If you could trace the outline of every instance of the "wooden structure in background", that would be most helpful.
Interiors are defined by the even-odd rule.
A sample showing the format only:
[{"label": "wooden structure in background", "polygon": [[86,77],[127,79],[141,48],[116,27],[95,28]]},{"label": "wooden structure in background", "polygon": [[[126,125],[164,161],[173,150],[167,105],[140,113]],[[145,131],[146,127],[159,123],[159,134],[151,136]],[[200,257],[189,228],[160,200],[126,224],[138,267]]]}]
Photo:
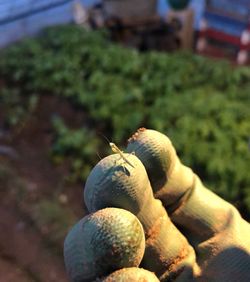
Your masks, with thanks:
[{"label": "wooden structure in background", "polygon": [[157,0],[125,0],[121,1],[115,0],[103,0],[103,7],[104,13],[107,18],[114,17],[118,17],[121,19],[125,19],[130,18],[130,19],[147,18],[158,15],[157,14]]},{"label": "wooden structure in background", "polygon": [[190,49],[190,51],[193,47],[194,28],[193,30],[194,22],[194,13],[192,9],[188,8],[189,9],[182,10],[180,11],[170,10],[167,15],[167,22],[171,24],[171,23],[176,22],[180,24],[179,30],[177,33],[177,35],[180,41],[180,48],[185,49]]},{"label": "wooden structure in background", "polygon": [[159,16],[157,12],[157,0],[126,0],[122,1],[112,0],[103,0],[103,12],[105,19],[105,26],[108,27],[111,32],[113,40],[120,42],[128,46],[134,47],[142,51],[154,49],[160,51],[170,51],[178,49],[180,46],[180,41],[179,37],[182,37],[176,32],[179,31],[179,27],[173,23],[168,23]]},{"label": "wooden structure in background", "polygon": [[180,41],[178,37],[177,32],[178,27],[167,23],[159,16],[155,15],[155,16],[140,18],[110,18],[106,20],[105,25],[111,32],[112,40],[120,42],[126,46],[131,47],[137,48],[141,51],[151,50],[166,51],[173,51],[180,48]]}]

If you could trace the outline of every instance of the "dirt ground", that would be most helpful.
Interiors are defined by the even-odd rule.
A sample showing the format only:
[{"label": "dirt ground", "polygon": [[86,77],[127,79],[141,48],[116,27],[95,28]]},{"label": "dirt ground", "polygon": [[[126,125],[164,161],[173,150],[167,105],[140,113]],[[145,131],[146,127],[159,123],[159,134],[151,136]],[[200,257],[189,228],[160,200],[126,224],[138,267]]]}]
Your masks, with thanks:
[{"label": "dirt ground", "polygon": [[81,218],[84,214],[83,204],[80,199],[82,198],[82,183],[67,186],[63,180],[63,176],[67,173],[64,168],[53,165],[49,158],[49,151],[52,140],[52,132],[50,122],[51,115],[59,113],[71,122],[76,123],[82,120],[82,114],[78,115],[70,106],[53,97],[43,97],[41,100],[37,109],[18,132],[2,135],[0,139],[0,145],[8,146],[15,152],[13,156],[5,155],[0,155],[0,165],[2,169],[0,179],[0,282],[58,281],[62,282],[68,280],[65,272],[63,260],[63,236],[55,240],[50,240],[52,230],[50,225],[42,224],[38,225],[34,213],[34,207],[43,200],[54,199],[63,197],[63,202],[58,201],[62,208],[71,210],[75,220]]}]

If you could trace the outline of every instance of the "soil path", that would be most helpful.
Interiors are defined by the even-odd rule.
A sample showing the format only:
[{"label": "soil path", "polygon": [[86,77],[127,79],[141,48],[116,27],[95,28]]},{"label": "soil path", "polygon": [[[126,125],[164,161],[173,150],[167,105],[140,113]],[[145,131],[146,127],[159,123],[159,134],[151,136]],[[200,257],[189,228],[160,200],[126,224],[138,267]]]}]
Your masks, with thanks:
[{"label": "soil path", "polygon": [[[14,172],[17,176],[24,180],[26,197],[24,202],[19,203],[15,192],[10,190],[6,183],[0,183],[0,282],[28,282],[32,281],[39,282],[68,281],[64,266],[62,248],[59,241],[59,255],[49,246],[44,235],[35,227],[30,215],[30,203],[37,202],[42,199],[46,199],[52,197],[55,191],[66,193],[68,200],[67,204],[78,218],[82,217],[84,213],[81,200],[82,196],[82,184],[77,184],[63,191],[62,176],[66,169],[56,167],[49,161],[49,151],[51,147],[52,139],[51,116],[59,114],[71,123],[77,124],[77,120],[82,123],[82,114],[78,115],[68,104],[52,97],[45,97],[40,100],[36,111],[9,142],[7,145],[12,147],[19,156],[10,162]],[[4,165],[2,161],[0,154],[0,164]],[[3,139],[0,143],[6,144]]]},{"label": "soil path", "polygon": [[50,250],[47,248],[41,235],[28,225],[22,217],[6,207],[1,207],[0,210],[1,217],[0,218],[0,252],[2,259],[0,259],[0,281],[3,282],[12,281],[10,282],[19,281],[45,281],[52,282],[57,281],[64,282],[68,281],[65,273],[63,264],[61,260],[51,254]]}]

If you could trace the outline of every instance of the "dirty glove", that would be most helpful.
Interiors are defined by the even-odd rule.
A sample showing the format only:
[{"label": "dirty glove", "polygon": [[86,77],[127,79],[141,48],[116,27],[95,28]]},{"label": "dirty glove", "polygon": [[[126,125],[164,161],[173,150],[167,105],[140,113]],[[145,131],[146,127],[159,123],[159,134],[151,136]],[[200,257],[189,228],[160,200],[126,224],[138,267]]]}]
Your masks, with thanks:
[{"label": "dirty glove", "polygon": [[181,163],[170,141],[165,135],[153,130],[139,129],[129,140],[127,149],[128,153],[114,154],[103,159],[94,167],[87,180],[84,191],[84,200],[90,214],[77,223],[68,234],[65,241],[64,250],[66,269],[72,281],[169,281],[250,282],[250,225],[242,219],[236,208],[206,188],[192,170]]}]

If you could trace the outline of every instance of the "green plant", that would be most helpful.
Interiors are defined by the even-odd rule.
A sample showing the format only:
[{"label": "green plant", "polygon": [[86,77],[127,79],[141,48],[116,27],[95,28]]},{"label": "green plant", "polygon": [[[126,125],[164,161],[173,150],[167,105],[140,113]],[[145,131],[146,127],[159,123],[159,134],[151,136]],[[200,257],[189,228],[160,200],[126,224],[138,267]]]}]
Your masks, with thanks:
[{"label": "green plant", "polygon": [[86,128],[82,128],[73,130],[66,127],[62,119],[56,116],[52,121],[53,126],[54,130],[54,142],[52,148],[52,157],[55,162],[60,163],[66,159],[68,160],[71,173],[70,177],[68,177],[68,181],[69,180],[85,179],[89,173],[92,167],[95,163],[97,158],[99,139],[95,135],[95,134]]},{"label": "green plant", "polygon": [[3,87],[0,91],[0,108],[3,113],[4,117],[4,122],[7,127],[18,126],[25,122],[31,112],[33,112],[37,104],[38,99],[37,95],[31,95],[27,97],[23,97],[20,92],[20,89],[16,88],[9,88]]},{"label": "green plant", "polygon": [[177,149],[181,159],[195,170],[209,186],[225,198],[237,204],[243,210],[246,206],[250,214],[250,182],[248,170],[249,158],[248,141],[249,137],[250,77],[250,69],[246,67],[238,68],[232,67],[226,62],[217,62],[185,52],[166,54],[154,52],[142,53],[116,45],[107,40],[107,32],[87,32],[74,26],[48,28],[39,38],[27,40],[0,53],[0,74],[6,88],[10,93],[18,90],[19,97],[29,97],[35,93],[56,95],[67,100],[76,108],[87,114],[88,126],[72,129],[65,127],[60,120],[54,120],[55,137],[53,146],[54,158],[68,161],[74,179],[79,178],[84,179],[90,169],[97,161],[96,154],[100,148],[101,138],[95,133],[100,132],[106,135],[119,146],[124,144],[124,140],[139,127],[143,126],[155,129],[169,135]]},{"label": "green plant", "polygon": [[[250,128],[250,119],[249,104],[245,103],[238,99],[233,99],[221,92],[213,92],[209,89],[201,88],[191,93],[188,92],[167,101],[161,100],[156,101],[152,108],[152,115],[150,121],[151,127],[158,128],[162,131],[167,133],[172,140],[178,152],[185,163],[193,168],[207,184],[211,188],[218,194],[232,201],[242,198],[245,193],[249,193],[250,178],[248,172],[248,165],[250,162],[248,143]],[[158,117],[154,116],[157,111]]]}]

